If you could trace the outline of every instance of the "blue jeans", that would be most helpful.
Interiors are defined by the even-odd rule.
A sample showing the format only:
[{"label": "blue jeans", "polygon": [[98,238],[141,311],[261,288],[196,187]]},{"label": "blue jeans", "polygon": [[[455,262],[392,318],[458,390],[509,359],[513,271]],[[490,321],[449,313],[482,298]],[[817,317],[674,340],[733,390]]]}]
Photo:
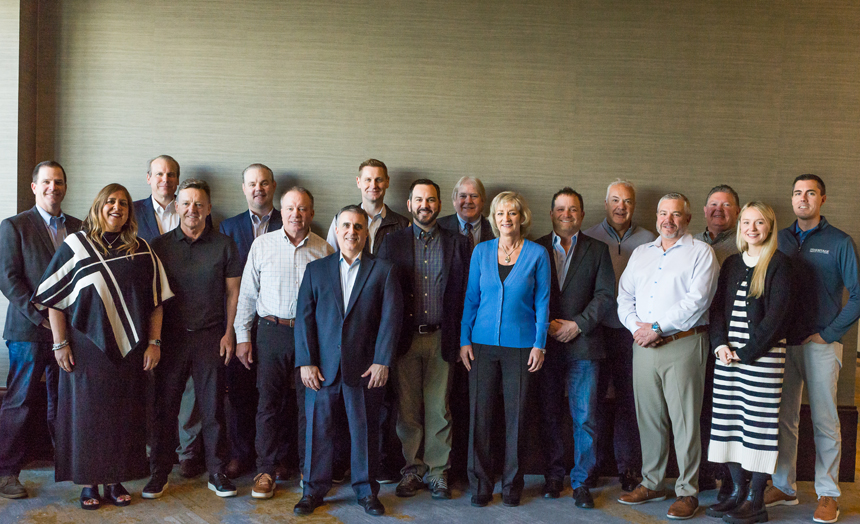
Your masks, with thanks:
[{"label": "blue jeans", "polygon": [[596,452],[594,444],[596,430],[597,388],[600,360],[575,360],[567,350],[558,355],[548,350],[546,361],[537,380],[540,389],[543,432],[548,465],[545,477],[561,479],[565,473],[563,461],[564,449],[560,429],[565,384],[567,389],[570,413],[572,418],[575,464],[570,473],[572,489],[582,486],[596,465]]},{"label": "blue jeans", "polygon": [[53,355],[50,343],[6,341],[9,349],[10,367],[7,382],[7,391],[0,410],[0,475],[19,475],[27,450],[27,441],[26,428],[34,400],[41,385],[41,377],[44,371],[46,376],[47,394],[47,424],[53,442],[54,435],[54,424],[56,416],[59,369]]}]

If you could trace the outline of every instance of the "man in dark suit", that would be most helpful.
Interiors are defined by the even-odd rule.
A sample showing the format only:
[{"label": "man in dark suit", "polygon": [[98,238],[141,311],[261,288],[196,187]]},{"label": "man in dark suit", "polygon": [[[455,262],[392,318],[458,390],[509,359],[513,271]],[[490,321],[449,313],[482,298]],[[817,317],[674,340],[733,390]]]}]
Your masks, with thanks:
[{"label": "man in dark suit", "polygon": [[[135,217],[138,223],[138,236],[151,243],[157,237],[173,230],[179,226],[180,218],[176,208],[176,192],[180,174],[180,166],[174,158],[168,155],[160,155],[149,161],[146,179],[151,189],[151,196],[133,202]],[[178,425],[180,472],[186,478],[198,476],[205,468],[203,462],[200,435],[202,428],[201,417],[196,405],[193,380],[190,376],[187,381],[178,418]],[[212,228],[211,216],[207,216],[206,224]],[[150,427],[154,427],[155,422],[150,420]]]},{"label": "man in dark suit", "polygon": [[452,200],[456,213],[438,219],[438,223],[442,228],[459,233],[465,236],[469,237],[471,248],[481,242],[495,238],[489,222],[482,214],[486,198],[485,189],[480,179],[463,176],[456,184],[453,191]]},{"label": "man in dark suit", "polygon": [[37,204],[32,208],[5,220],[0,225],[0,290],[9,301],[3,337],[9,349],[10,368],[0,415],[0,496],[14,499],[27,497],[27,492],[18,478],[25,456],[28,436],[25,432],[43,371],[46,377],[48,405],[47,416],[48,426],[52,439],[57,405],[58,369],[52,350],[52,335],[47,318],[31,305],[30,300],[57,248],[68,234],[76,233],[81,228],[81,221],[62,212],[61,207],[67,188],[65,171],[58,162],[46,161],[37,165],[33,172],[31,187]]},{"label": "man in dark suit", "polygon": [[[235,241],[238,248],[241,264],[244,269],[253,240],[270,231],[276,231],[283,227],[281,213],[273,207],[273,202],[277,185],[272,170],[263,164],[255,163],[246,167],[242,174],[242,190],[248,205],[248,210],[221,222],[219,226],[220,232],[229,236]],[[228,423],[231,458],[225,470],[226,475],[230,478],[236,478],[250,469],[254,463],[255,441],[255,431],[258,394],[256,386],[256,365],[247,370],[239,359],[231,359],[227,369],[227,383],[229,402]],[[279,465],[275,472],[275,480],[285,480],[287,475],[286,467]],[[251,338],[252,346],[255,341],[256,333],[252,333]]]},{"label": "man in dark suit", "polygon": [[579,232],[585,212],[581,195],[567,186],[553,196],[551,211],[553,232],[536,241],[549,251],[551,263],[550,327],[545,364],[541,372],[543,376],[538,382],[541,397],[543,438],[548,460],[544,496],[548,498],[558,498],[565,472],[563,461],[564,450],[559,426],[566,382],[572,419],[575,451],[575,465],[570,475],[576,507],[593,509],[594,503],[586,482],[596,463],[595,437],[599,362],[605,355],[601,323],[614,309],[615,276],[607,245]]},{"label": "man in dark suit", "polygon": [[401,472],[403,476],[395,491],[398,496],[411,497],[424,487],[424,477],[435,499],[451,499],[451,493],[447,483],[450,461],[452,424],[448,401],[453,373],[450,366],[458,360],[460,325],[469,266],[469,243],[462,235],[438,227],[436,220],[441,208],[439,186],[430,180],[420,178],[411,185],[407,207],[412,215],[412,226],[390,234],[385,238],[378,257],[390,261],[396,265],[405,304],[395,377],[399,413],[396,429],[402,444],[406,464]]},{"label": "man in dark suit", "polygon": [[333,416],[339,406],[345,408],[351,439],[351,481],[360,505],[371,515],[383,515],[385,510],[377,496],[379,485],[376,479],[379,405],[395,354],[401,327],[402,296],[393,264],[363,252],[368,233],[368,218],[361,206],[344,207],[338,215],[336,228],[339,252],[308,264],[300,288],[297,305],[295,337],[296,345],[296,367],[300,368],[302,380],[306,387],[305,406],[308,421],[303,496],[293,510],[300,515],[311,514],[331,487],[334,431]]}]

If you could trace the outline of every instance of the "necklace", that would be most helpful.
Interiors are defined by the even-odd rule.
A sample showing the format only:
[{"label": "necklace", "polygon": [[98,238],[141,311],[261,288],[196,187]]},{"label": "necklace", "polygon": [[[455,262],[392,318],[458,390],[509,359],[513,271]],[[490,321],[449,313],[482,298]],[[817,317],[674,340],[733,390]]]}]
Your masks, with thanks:
[{"label": "necklace", "polygon": [[500,241],[499,245],[500,247],[503,251],[506,256],[505,259],[505,263],[510,263],[511,257],[512,254],[517,250],[519,246],[519,242],[516,242],[513,246],[509,252],[503,245]]},{"label": "necklace", "polygon": [[121,235],[119,234],[112,240],[114,241],[108,241],[106,236],[104,233],[102,236],[103,241],[107,244],[107,245],[109,249],[112,249],[114,243],[119,239]]}]

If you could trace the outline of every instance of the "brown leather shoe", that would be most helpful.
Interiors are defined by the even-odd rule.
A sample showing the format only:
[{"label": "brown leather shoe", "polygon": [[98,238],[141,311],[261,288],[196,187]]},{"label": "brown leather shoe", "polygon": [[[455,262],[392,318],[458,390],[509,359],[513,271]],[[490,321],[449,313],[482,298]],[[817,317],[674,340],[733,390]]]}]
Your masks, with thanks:
[{"label": "brown leather shoe", "polygon": [[839,516],[839,512],[837,499],[829,496],[823,496],[818,498],[818,506],[814,514],[813,519],[814,522],[823,523],[833,523],[837,521]]},{"label": "brown leather shoe", "polygon": [[654,491],[647,488],[640,483],[632,492],[623,494],[618,500],[619,503],[630,505],[636,505],[649,502],[661,501],[666,499],[667,495],[666,491]]},{"label": "brown leather shoe", "polygon": [[255,478],[255,484],[252,490],[252,498],[267,499],[272,497],[274,493],[276,485],[274,480],[271,475],[264,473],[260,473]]},{"label": "brown leather shoe", "polygon": [[792,496],[785,493],[775,486],[771,485],[766,488],[764,495],[764,503],[766,507],[771,507],[781,505],[798,505],[798,500],[796,496]]},{"label": "brown leather shoe", "polygon": [[667,513],[667,518],[675,520],[684,520],[692,518],[698,510],[699,506],[697,497],[693,496],[683,496],[677,498],[675,502],[670,507]]},{"label": "brown leather shoe", "polygon": [[232,459],[228,464],[225,469],[225,475],[230,479],[235,479],[243,475],[248,469],[243,462],[237,459]]}]

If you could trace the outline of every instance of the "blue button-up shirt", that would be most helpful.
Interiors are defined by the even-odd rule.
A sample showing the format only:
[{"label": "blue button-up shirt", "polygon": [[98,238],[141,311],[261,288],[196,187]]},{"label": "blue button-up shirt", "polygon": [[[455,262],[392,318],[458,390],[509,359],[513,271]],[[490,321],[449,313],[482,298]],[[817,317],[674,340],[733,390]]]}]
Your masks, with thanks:
[{"label": "blue button-up shirt", "polygon": [[561,238],[554,231],[552,234],[552,244],[559,289],[562,289],[569,267],[572,256],[575,250],[578,238],[578,232],[572,237],[569,251],[565,251],[561,243]]},{"label": "blue button-up shirt", "polygon": [[55,217],[37,205],[36,208],[45,222],[46,227],[48,231],[55,249],[59,247],[63,242],[66,236],[65,215],[61,212],[59,216]]},{"label": "blue button-up shirt", "polygon": [[[479,216],[476,221],[471,223],[472,227],[471,234],[473,238],[473,245],[477,245],[481,240],[481,217]],[[466,226],[467,222],[458,215],[456,215],[459,223],[459,230],[462,235],[467,235],[467,231]]]}]

